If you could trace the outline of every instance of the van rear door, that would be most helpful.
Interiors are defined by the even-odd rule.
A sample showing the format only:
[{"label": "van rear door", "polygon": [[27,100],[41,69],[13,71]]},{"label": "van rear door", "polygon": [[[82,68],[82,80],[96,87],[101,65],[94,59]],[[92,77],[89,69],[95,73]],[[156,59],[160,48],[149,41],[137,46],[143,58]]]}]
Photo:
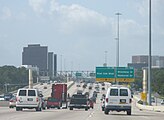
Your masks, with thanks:
[{"label": "van rear door", "polygon": [[40,98],[38,98],[36,90],[28,90],[27,97],[27,101],[28,105],[36,105],[37,104],[39,100],[38,99]]},{"label": "van rear door", "polygon": [[122,104],[129,104],[128,90],[129,89],[125,89],[121,88],[120,91],[120,99],[119,103]]},{"label": "van rear door", "polygon": [[26,98],[27,92],[28,91],[24,89],[20,89],[17,96],[18,96],[17,99],[18,104],[21,105],[27,104],[27,98],[26,100],[27,96]]},{"label": "van rear door", "polygon": [[109,104],[110,104],[114,105],[119,104],[118,93],[118,91],[119,93],[118,88],[111,88],[110,91],[108,98],[106,98],[106,102]]}]

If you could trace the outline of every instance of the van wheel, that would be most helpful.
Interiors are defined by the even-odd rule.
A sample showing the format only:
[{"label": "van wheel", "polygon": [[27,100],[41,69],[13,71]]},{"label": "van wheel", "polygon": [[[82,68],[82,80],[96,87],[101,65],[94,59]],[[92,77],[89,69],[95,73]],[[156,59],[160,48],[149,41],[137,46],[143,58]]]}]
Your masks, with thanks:
[{"label": "van wheel", "polygon": [[18,107],[16,107],[16,111],[22,111],[22,108]]},{"label": "van wheel", "polygon": [[128,110],[127,113],[127,115],[131,115],[131,110]]},{"label": "van wheel", "polygon": [[85,111],[88,111],[88,108],[85,108]]},{"label": "van wheel", "polygon": [[60,109],[60,107],[57,108]]},{"label": "van wheel", "polygon": [[70,106],[70,110],[73,110],[72,106],[71,108]]},{"label": "van wheel", "polygon": [[36,110],[37,111],[42,111],[41,107],[37,107]]},{"label": "van wheel", "polygon": [[109,110],[105,109],[104,108],[104,112],[106,115],[109,114]]}]

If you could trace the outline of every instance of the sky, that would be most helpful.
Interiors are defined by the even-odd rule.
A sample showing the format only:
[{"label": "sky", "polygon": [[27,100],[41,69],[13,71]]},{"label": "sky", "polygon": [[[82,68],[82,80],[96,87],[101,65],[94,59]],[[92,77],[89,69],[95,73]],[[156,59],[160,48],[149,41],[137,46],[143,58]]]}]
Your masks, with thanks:
[{"label": "sky", "polygon": [[[107,61],[108,66],[116,66],[116,63],[117,27],[118,22],[115,13],[121,13],[119,20],[119,29],[120,37],[119,35],[120,49],[120,66],[127,66],[127,63],[130,63],[132,55],[148,55],[149,34],[148,17],[149,16],[148,11],[149,0],[0,0],[0,66],[9,65],[20,66],[22,63],[22,55],[23,47],[27,47],[30,44],[41,44],[41,46],[48,46],[48,51],[53,52],[58,56],[58,70],[95,70],[95,66],[102,66],[105,61]],[[152,55],[164,56],[164,7],[164,0],[152,0]]]}]

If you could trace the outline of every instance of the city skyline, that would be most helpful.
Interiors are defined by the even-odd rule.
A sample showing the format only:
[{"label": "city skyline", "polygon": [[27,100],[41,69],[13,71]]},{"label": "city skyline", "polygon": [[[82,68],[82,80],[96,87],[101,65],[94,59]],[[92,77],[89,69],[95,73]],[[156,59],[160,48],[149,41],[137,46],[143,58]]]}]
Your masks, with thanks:
[{"label": "city skyline", "polygon": [[[63,0],[29,0],[25,1],[21,0],[1,0],[0,5],[0,54],[1,58],[0,62],[0,66],[7,65],[21,66],[21,55],[23,47],[29,44],[41,44],[49,47],[49,51],[54,51],[58,55],[57,59],[58,63],[58,70],[94,70],[96,66],[102,66],[106,60],[109,67],[110,66],[116,66],[116,47],[117,25],[117,17],[115,13],[119,12],[123,15],[120,16],[120,66],[126,66],[131,60],[131,56],[136,55],[148,55],[148,0],[124,0],[126,1],[118,0],[104,0],[103,2],[98,0],[71,0],[67,1]],[[162,0],[152,1],[152,55],[164,56],[164,46],[163,48],[164,40],[164,19],[163,15],[164,7],[163,9],[164,1]],[[104,51],[107,51],[107,58],[104,57]]]}]

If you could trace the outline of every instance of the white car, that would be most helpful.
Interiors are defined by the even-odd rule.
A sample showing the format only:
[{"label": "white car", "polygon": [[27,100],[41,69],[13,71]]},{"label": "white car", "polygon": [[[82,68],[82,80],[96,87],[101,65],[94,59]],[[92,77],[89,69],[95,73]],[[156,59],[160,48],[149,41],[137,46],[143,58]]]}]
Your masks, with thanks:
[{"label": "white car", "polygon": [[131,115],[131,101],[132,103],[131,93],[130,89],[127,87],[116,85],[109,87],[106,94],[105,101],[105,106],[104,113],[107,114],[111,111],[115,111],[119,112],[122,111],[126,111],[127,113],[127,115]]},{"label": "white car", "polygon": [[38,111],[41,111],[42,109],[41,110],[42,106],[42,99],[43,95],[39,93],[41,92],[38,91],[38,89],[27,89],[23,88],[18,90],[16,98],[17,98],[16,105],[16,111],[22,111],[22,109],[26,108],[31,109],[35,108],[37,112]]},{"label": "white car", "polygon": [[164,99],[161,100],[161,105],[164,105]]},{"label": "white car", "polygon": [[4,95],[0,95],[0,101],[4,101],[5,100]]}]

